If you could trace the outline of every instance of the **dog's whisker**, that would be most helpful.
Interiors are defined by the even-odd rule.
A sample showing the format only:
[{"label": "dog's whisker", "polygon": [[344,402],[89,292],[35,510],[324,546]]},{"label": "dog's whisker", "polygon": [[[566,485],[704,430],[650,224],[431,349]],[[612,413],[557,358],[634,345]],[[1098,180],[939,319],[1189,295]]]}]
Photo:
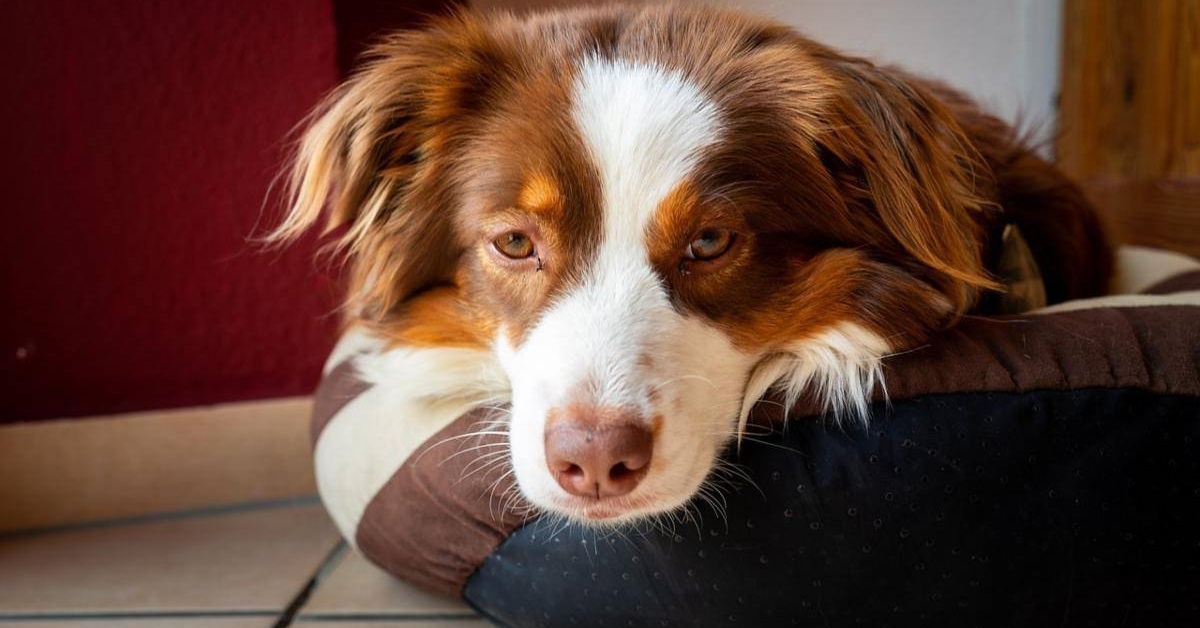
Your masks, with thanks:
[{"label": "dog's whisker", "polygon": [[[726,513],[727,505],[724,495],[715,484],[709,483],[704,483],[698,490],[693,502],[698,503],[703,503],[711,509],[724,524],[728,531],[728,518]],[[697,532],[700,533],[700,527],[697,523]],[[700,517],[698,508],[697,511],[697,520]]]},{"label": "dog's whisker", "polygon": [[[511,505],[511,500],[520,495],[514,483],[507,487],[498,500],[495,493],[501,483],[513,473],[511,466],[509,470],[502,474],[493,481],[487,490],[487,500],[489,504],[494,505],[489,507],[489,512],[492,516],[494,520],[498,520],[502,515],[510,509]],[[499,513],[494,512],[492,508],[499,500],[501,503]]]},{"label": "dog's whisker", "polygon": [[719,460],[713,469],[713,475],[718,476],[725,474],[731,475],[745,482],[753,488],[766,500],[766,494],[754,480],[748,471],[738,464],[723,460]]},{"label": "dog's whisker", "polygon": [[480,475],[485,478],[490,473],[503,467],[506,460],[502,458],[494,460],[488,461],[481,466],[467,473],[462,474],[451,486],[456,486],[476,475]]},{"label": "dog's whisker", "polygon": [[498,461],[508,461],[510,454],[507,449],[498,451],[484,452],[478,454],[464,465],[461,474],[468,475],[473,468],[480,464],[492,464]]},{"label": "dog's whisker", "polygon": [[779,449],[797,454],[802,456],[806,456],[805,453],[798,449],[791,447],[753,437],[748,436],[743,438],[744,440],[765,446]]},{"label": "dog's whisker", "polygon": [[718,388],[716,384],[710,379],[697,374],[687,374],[668,379],[651,387],[651,391],[657,391],[663,387],[682,380],[694,379],[699,380],[707,384],[714,389]]},{"label": "dog's whisker", "polygon": [[559,515],[557,517],[561,523],[556,523],[555,527],[545,542],[549,543],[560,534],[568,529],[571,525],[572,519],[569,517]]},{"label": "dog's whisker", "polygon": [[[474,446],[454,453],[444,458],[437,466],[441,466],[463,455],[473,453],[483,449],[499,448],[497,447],[508,448],[508,442],[504,442],[502,443],[486,443]],[[485,452],[489,455],[491,455],[498,452]]]},{"label": "dog's whisker", "polygon": [[492,452],[481,455],[474,459],[464,466],[459,482],[464,481],[478,471],[509,461],[509,452],[506,450],[498,452]]},{"label": "dog's whisker", "polygon": [[682,513],[683,523],[691,523],[695,529],[698,540],[702,539],[703,535],[702,531],[703,527],[702,516],[697,506],[690,500],[684,507]]},{"label": "dog's whisker", "polygon": [[494,492],[503,481],[508,477],[512,475],[513,471],[510,465],[508,470],[503,473],[492,482],[489,487],[492,492],[493,497],[494,496]]},{"label": "dog's whisker", "polygon": [[476,431],[445,438],[425,447],[415,460],[419,461],[428,453],[432,450],[446,444],[461,440],[472,438],[481,438],[484,436],[508,436],[508,431]]}]

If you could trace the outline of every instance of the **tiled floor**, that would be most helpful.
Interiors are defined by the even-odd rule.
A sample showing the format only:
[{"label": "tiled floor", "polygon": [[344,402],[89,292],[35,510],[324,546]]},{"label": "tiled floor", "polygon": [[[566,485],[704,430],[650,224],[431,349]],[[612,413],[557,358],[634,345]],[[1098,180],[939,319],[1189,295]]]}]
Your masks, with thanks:
[{"label": "tiled floor", "polygon": [[311,501],[243,509],[13,535],[0,535],[0,628],[266,628],[289,625],[308,628],[419,628],[486,627],[463,602],[430,595],[388,577],[342,545],[337,533],[319,505]]}]

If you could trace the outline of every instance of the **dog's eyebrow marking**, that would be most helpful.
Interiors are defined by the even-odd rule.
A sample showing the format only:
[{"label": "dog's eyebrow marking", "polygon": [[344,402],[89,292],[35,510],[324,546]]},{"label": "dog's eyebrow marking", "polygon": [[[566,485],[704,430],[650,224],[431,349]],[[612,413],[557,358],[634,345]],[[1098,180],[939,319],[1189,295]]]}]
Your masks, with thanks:
[{"label": "dog's eyebrow marking", "polygon": [[553,178],[543,173],[536,173],[528,178],[518,195],[517,203],[520,208],[533,213],[542,214],[552,214],[562,212],[564,201],[559,187]]},{"label": "dog's eyebrow marking", "polygon": [[604,239],[606,243],[641,243],[646,228],[657,206],[694,168],[703,149],[719,139],[720,127],[717,107],[696,85],[681,73],[650,64],[591,57],[582,62],[574,92],[573,115],[599,175],[604,213]]}]

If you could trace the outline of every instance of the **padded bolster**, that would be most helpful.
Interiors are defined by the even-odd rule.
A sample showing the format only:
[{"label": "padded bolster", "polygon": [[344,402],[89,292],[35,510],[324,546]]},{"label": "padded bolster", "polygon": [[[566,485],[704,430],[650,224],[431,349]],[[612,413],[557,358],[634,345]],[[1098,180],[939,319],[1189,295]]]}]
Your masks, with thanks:
[{"label": "padded bolster", "polygon": [[924,396],[877,407],[870,432],[832,430],[817,421],[795,421],[785,432],[743,443],[738,461],[754,483],[726,491],[723,515],[701,505],[698,518],[614,534],[534,522],[519,529],[486,560],[464,590],[468,601],[497,624],[507,626],[999,626],[1200,626],[1200,399],[1124,387],[1020,393],[955,393]]},{"label": "padded bolster", "polygon": [[[957,433],[970,442],[989,442],[1024,460],[1025,451],[1005,439],[1018,439],[1038,461],[1026,485],[978,484],[977,499],[993,499],[999,490],[1008,506],[1022,509],[1022,498],[1058,479],[1055,474],[1106,459],[1071,458],[1061,467],[1047,467],[1043,437],[1059,429],[1087,431],[1078,420],[1094,421],[1103,432],[1083,440],[1062,434],[1059,444],[1110,442],[1108,452],[1135,450],[1121,447],[1124,421],[1134,422],[1130,444],[1160,457],[1147,440],[1157,421],[1195,415],[1192,400],[1200,397],[1200,263],[1184,256],[1127,248],[1119,253],[1120,285],[1145,292],[1063,304],[1018,316],[969,319],[923,346],[885,361],[886,391],[877,390],[873,427],[908,420],[908,428],[864,435],[829,430],[825,422],[798,420],[786,435],[763,436],[771,442],[806,454],[791,463],[799,469],[816,461],[832,470],[856,469],[875,451],[888,453],[899,473],[912,479],[908,466],[929,457],[946,473],[968,473],[973,459],[996,451],[974,446],[948,457]],[[316,396],[313,421],[318,481],[325,504],[344,534],[368,558],[394,574],[435,591],[458,594],[479,569],[512,534],[533,535],[539,528],[500,465],[483,465],[474,452],[498,451],[506,440],[498,433],[462,438],[492,415],[449,404],[426,416],[409,416],[384,387],[363,384],[355,367],[355,355],[381,352],[381,343],[360,332],[350,332],[333,353]],[[821,486],[851,492],[885,484],[883,477],[844,472]],[[809,526],[817,504],[851,503],[854,495],[837,497],[823,489],[792,514]],[[775,430],[783,416],[777,404],[761,403],[751,417],[761,430]],[[740,491],[730,497],[731,526],[738,508],[753,509],[759,493]],[[742,455],[730,454],[737,463],[756,469],[762,447],[743,445]],[[586,560],[549,552],[546,565],[525,564],[527,570],[565,567],[554,560]],[[987,468],[982,473],[1003,473],[1013,482],[1015,461]],[[643,550],[674,551],[669,534]],[[539,543],[579,542],[576,530],[549,541],[539,536]],[[1189,426],[1171,424],[1171,435],[1190,438]],[[793,419],[816,413],[802,403],[790,413]],[[814,479],[798,479],[785,492],[791,499],[799,483],[813,488]],[[959,508],[965,487],[944,499]],[[1122,498],[1129,487],[1116,483],[1112,499]],[[1175,464],[1196,464],[1177,450]],[[857,520],[868,533],[877,517]],[[771,548],[754,545],[756,551],[771,561]],[[719,526],[703,532],[723,540]],[[1196,497],[1178,497],[1194,510]],[[731,544],[756,543],[751,535]],[[955,525],[975,525],[972,519],[959,519]],[[477,574],[500,574],[493,566]]]}]

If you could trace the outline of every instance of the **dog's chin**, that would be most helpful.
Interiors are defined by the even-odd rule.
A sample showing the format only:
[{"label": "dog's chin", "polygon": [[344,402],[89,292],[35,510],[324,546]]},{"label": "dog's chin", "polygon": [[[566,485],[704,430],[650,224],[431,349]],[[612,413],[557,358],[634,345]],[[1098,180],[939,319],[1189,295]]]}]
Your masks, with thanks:
[{"label": "dog's chin", "polygon": [[604,527],[629,526],[678,510],[690,499],[691,495],[682,496],[642,495],[635,495],[598,499],[567,496],[559,496],[539,503],[535,502],[543,511],[585,526]]},{"label": "dog's chin", "polygon": [[575,497],[559,497],[542,507],[546,510],[570,520],[589,525],[606,526],[629,524],[654,515],[661,511],[655,507],[656,500],[646,498],[626,497],[596,499]]}]

